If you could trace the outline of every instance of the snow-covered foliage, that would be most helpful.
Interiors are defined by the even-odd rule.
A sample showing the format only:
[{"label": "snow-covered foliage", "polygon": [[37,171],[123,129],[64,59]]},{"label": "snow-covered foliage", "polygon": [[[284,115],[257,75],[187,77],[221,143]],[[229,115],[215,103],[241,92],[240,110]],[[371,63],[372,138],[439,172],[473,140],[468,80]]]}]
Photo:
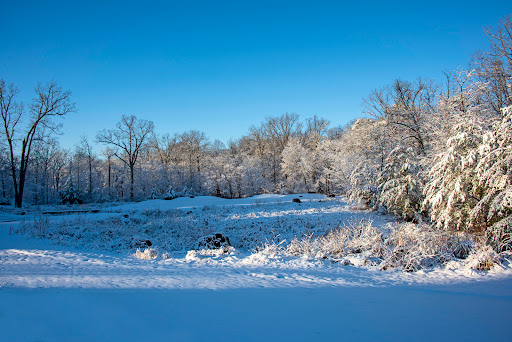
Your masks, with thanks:
[{"label": "snow-covered foliage", "polygon": [[482,199],[476,205],[471,214],[471,224],[486,227],[488,237],[492,245],[496,247],[499,251],[506,249],[512,249],[512,106],[503,109],[503,119],[497,126],[495,131],[487,133],[484,137],[483,142],[479,147],[479,152],[482,156],[476,168],[479,185],[483,190],[483,194]]},{"label": "snow-covered foliage", "polygon": [[286,247],[285,252],[290,255],[302,255],[314,258],[328,258],[339,259],[351,254],[368,253],[373,256],[382,257],[382,251],[383,243],[382,232],[375,228],[370,220],[361,220],[359,221],[348,222],[345,226],[330,230],[325,234],[321,236],[308,235],[304,237],[295,237]]},{"label": "snow-covered foliage", "polygon": [[305,192],[312,190],[314,186],[314,179],[312,179],[315,161],[312,152],[303,147],[297,139],[291,139],[282,152],[282,161],[281,168],[284,176],[285,176],[287,188],[293,193],[307,191]]},{"label": "snow-covered foliage", "polygon": [[389,155],[386,159],[386,163],[383,170],[379,175],[378,183],[380,190],[380,201],[382,205],[386,207],[388,211],[408,221],[413,220],[421,210],[421,205],[423,201],[422,186],[419,167],[412,148],[407,148],[403,146],[397,146]]},{"label": "snow-covered foliage", "polygon": [[320,143],[318,148],[320,172],[320,183],[324,185],[325,193],[329,194],[340,190],[343,194],[349,187],[349,177],[354,167],[351,162],[350,157],[346,152],[346,147],[342,139],[328,139]]},{"label": "snow-covered foliage", "polygon": [[385,243],[386,249],[385,257],[381,266],[384,270],[391,267],[400,267],[406,271],[414,271],[446,263],[458,256],[464,257],[466,255],[456,253],[467,241],[449,233],[435,229],[427,225],[407,223],[392,226],[390,235],[386,239]]},{"label": "snow-covered foliage", "polygon": [[398,268],[408,272],[445,264],[450,261],[467,258],[472,249],[473,242],[467,237],[458,237],[447,232],[441,231],[427,225],[421,225],[410,223],[396,223],[383,230],[373,226],[371,221],[361,220],[350,224],[344,227],[331,230],[325,235],[318,237],[307,236],[303,238],[296,238],[284,249],[284,253],[292,255],[303,255],[315,258],[330,258],[344,263],[375,266],[383,270]]},{"label": "snow-covered foliage", "polygon": [[182,190],[178,195],[181,197],[187,197],[194,196],[194,190],[189,187],[185,185]]},{"label": "snow-covered foliage", "polygon": [[138,248],[135,254],[137,258],[145,260],[149,260],[156,259],[158,256],[158,254],[156,250],[150,248],[146,248],[143,250],[142,250]]},{"label": "snow-covered foliage", "polygon": [[355,202],[363,206],[363,208],[368,208],[375,209],[378,205],[378,198],[379,196],[378,191],[377,174],[376,170],[362,161],[354,170],[351,174],[349,179],[351,187],[347,194],[350,201]]},{"label": "snow-covered foliage", "polygon": [[482,129],[476,123],[468,122],[455,127],[455,135],[448,140],[445,151],[436,157],[428,175],[429,179],[424,190],[425,196],[424,206],[430,211],[432,219],[436,222],[438,227],[450,230],[470,231],[469,220],[472,210],[478,202],[482,194],[482,189],[477,180],[476,166],[479,164],[480,156],[477,149],[482,141]]},{"label": "snow-covered foliage", "polygon": [[486,133],[483,127],[463,125],[457,127],[457,134],[448,140],[447,149],[436,158],[436,162],[430,171],[430,180],[427,184],[425,190],[426,199],[425,204],[430,209],[432,218],[437,223],[438,227],[468,231],[475,231],[485,233],[490,244],[498,251],[510,249],[512,239],[511,232],[512,196],[511,188],[512,182],[511,170],[512,166],[512,135],[510,107],[503,109],[503,120],[495,124],[495,128]]},{"label": "snow-covered foliage", "polygon": [[169,186],[169,187],[164,195],[164,199],[167,200],[171,200],[177,198],[178,196],[174,191],[172,186],[173,185]]},{"label": "snow-covered foliage", "polygon": [[157,199],[158,197],[155,189],[153,187],[151,190],[151,195],[150,193],[149,199]]},{"label": "snow-covered foliage", "polygon": [[49,236],[50,223],[49,218],[41,215],[35,215],[32,220],[24,221],[19,225],[15,231],[17,233],[25,235],[29,237],[36,238],[48,238]]},{"label": "snow-covered foliage", "polygon": [[81,204],[82,202],[81,195],[79,191],[74,187],[73,182],[69,182],[66,186],[65,190],[64,190],[60,193],[61,199],[61,204]]},{"label": "snow-covered foliage", "polygon": [[467,264],[469,268],[482,271],[488,271],[493,267],[500,262],[500,258],[498,253],[490,246],[486,245],[482,246],[473,253],[470,254],[467,261]]}]

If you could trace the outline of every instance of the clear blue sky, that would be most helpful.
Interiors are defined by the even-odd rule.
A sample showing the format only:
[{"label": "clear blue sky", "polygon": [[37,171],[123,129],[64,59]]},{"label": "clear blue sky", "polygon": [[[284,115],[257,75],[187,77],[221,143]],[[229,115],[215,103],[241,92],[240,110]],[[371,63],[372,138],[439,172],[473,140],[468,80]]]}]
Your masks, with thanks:
[{"label": "clear blue sky", "polygon": [[481,27],[497,24],[500,18],[512,12],[510,1],[366,1],[361,3],[337,1],[114,1],[37,1],[33,2],[0,0],[0,9],[2,13],[0,53],[0,77],[19,86],[24,102],[30,102],[35,84],[53,79],[72,92],[79,111],[63,120],[65,133],[60,139],[63,147],[72,147],[84,134],[93,140],[98,130],[113,127],[122,114],[132,114],[155,122],[157,132],[179,133],[191,129],[203,130],[210,138],[227,142],[230,137],[237,138],[246,133],[250,125],[260,123],[265,117],[293,111],[304,118],[317,114],[336,125],[343,124],[361,115],[361,101],[371,90],[391,83],[396,77],[412,81],[418,77],[440,79],[443,71],[467,65],[472,53],[488,46]]}]

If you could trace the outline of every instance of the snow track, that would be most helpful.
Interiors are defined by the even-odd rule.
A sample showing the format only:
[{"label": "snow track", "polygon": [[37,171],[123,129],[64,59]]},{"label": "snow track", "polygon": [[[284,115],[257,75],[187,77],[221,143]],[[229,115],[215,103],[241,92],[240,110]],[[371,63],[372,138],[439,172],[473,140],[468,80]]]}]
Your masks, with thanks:
[{"label": "snow track", "polygon": [[299,258],[286,258],[272,259],[265,255],[254,254],[213,257],[197,257],[193,259],[185,257],[160,260],[139,260],[132,255],[127,256],[68,251],[32,249],[28,250],[12,249],[2,249],[0,253],[0,286],[5,287],[106,289],[110,288],[139,289],[226,289],[267,287],[272,288],[342,286],[386,286],[410,284],[425,285],[474,282],[479,281],[486,282],[497,279],[509,278],[512,274],[511,269],[495,269],[486,273],[457,268],[452,269],[438,268],[423,272],[407,273],[399,271],[381,271],[351,266],[344,266],[328,261]]}]

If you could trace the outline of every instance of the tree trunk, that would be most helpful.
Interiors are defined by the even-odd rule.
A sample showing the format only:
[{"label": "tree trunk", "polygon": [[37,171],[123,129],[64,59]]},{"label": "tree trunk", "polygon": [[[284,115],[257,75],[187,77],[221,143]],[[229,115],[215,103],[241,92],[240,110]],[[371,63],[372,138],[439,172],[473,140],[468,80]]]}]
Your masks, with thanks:
[{"label": "tree trunk", "polygon": [[20,170],[20,177],[18,190],[16,195],[15,196],[15,207],[18,208],[22,208],[23,197],[25,181],[26,177],[26,170]]},{"label": "tree trunk", "polygon": [[130,200],[133,201],[134,201],[134,165],[130,165],[130,182],[131,180],[130,189]]},{"label": "tree trunk", "polygon": [[5,186],[5,182],[3,174],[2,175],[2,188],[3,198],[4,198],[8,197],[6,195]]},{"label": "tree trunk", "polygon": [[89,198],[91,201],[92,195],[92,161],[90,157],[89,158],[89,189],[88,194],[89,192]]},{"label": "tree trunk", "polygon": [[108,158],[108,190],[109,200],[111,196],[111,168],[110,155]]}]

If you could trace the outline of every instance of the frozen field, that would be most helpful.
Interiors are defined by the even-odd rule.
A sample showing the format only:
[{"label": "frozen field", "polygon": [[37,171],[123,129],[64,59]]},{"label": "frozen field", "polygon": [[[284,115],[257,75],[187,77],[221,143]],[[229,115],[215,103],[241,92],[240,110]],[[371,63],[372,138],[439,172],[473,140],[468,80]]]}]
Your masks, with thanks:
[{"label": "frozen field", "polygon": [[[123,205],[94,207],[100,212],[58,214],[63,208],[42,208],[54,214],[42,216],[32,209],[22,216],[7,210],[0,215],[0,335],[0,341],[219,341],[223,340],[244,341],[330,341],[375,340],[383,341],[440,340],[509,340],[508,313],[512,300],[512,269],[507,265],[498,266],[485,273],[466,267],[462,261],[413,272],[404,272],[399,269],[382,271],[365,263],[364,258],[353,258],[348,266],[336,260],[303,256],[291,256],[259,248],[263,243],[278,249],[296,236],[322,234],[330,228],[364,219],[383,229],[393,221],[390,217],[352,209],[341,199],[327,199],[320,195],[302,194],[300,205],[290,201],[300,195],[286,196],[270,195],[238,200],[227,200],[209,197],[181,198],[171,201],[155,200]],[[205,251],[194,251],[197,238],[215,232],[226,234],[235,248],[224,254]],[[139,241],[151,240],[155,259],[137,259],[134,245]],[[45,239],[25,237],[39,233],[28,225],[35,219],[43,222],[38,228]],[[14,230],[23,231],[25,235],[13,234]]]}]

